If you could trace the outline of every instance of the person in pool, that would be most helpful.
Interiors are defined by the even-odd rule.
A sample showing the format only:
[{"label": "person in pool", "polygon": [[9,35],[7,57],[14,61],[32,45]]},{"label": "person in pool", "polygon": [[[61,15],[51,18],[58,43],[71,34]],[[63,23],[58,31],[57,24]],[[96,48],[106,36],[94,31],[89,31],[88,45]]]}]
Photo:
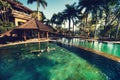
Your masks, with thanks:
[{"label": "person in pool", "polygon": [[40,55],[44,52],[50,52],[51,50],[55,50],[55,48],[49,48],[49,46],[47,46],[45,50],[41,49],[42,50],[34,50],[30,52],[38,55],[36,56],[42,56]]},{"label": "person in pool", "polygon": [[51,50],[55,50],[55,48],[49,48],[49,46],[47,46],[46,49],[47,52],[50,52]]}]

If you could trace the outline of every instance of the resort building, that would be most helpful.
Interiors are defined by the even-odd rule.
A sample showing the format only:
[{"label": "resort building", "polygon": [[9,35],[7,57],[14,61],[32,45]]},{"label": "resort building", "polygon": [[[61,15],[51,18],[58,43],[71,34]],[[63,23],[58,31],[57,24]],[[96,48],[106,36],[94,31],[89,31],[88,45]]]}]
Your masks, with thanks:
[{"label": "resort building", "polygon": [[23,5],[13,1],[14,0],[7,0],[7,1],[11,6],[12,7],[11,12],[12,16],[10,16],[11,23],[12,22],[14,22],[15,26],[18,26],[26,22],[31,19],[31,15],[30,15],[33,11],[30,9],[24,6]]},{"label": "resort building", "polygon": [[[17,3],[12,0],[7,0],[7,2],[11,4],[12,7],[10,15],[11,14],[13,15],[11,15],[9,20],[12,22],[14,22],[14,23],[16,27],[13,29],[6,32],[2,34],[1,35],[0,37],[7,37],[7,39],[5,39],[5,40],[9,40],[8,37],[10,38],[10,41],[14,41],[14,39],[21,40],[25,40],[34,38],[38,38],[39,41],[41,37],[42,38],[48,38],[49,35],[47,34],[49,33],[51,29],[47,26],[45,25],[41,22],[37,20],[32,18],[31,15],[31,14],[33,11],[26,7],[21,4]],[[4,42],[4,38],[3,40]]]},{"label": "resort building", "polygon": [[39,41],[41,37],[42,38],[48,38],[49,35],[47,34],[52,30],[47,26],[45,25],[41,22],[35,19],[31,19],[31,20],[14,29],[10,32],[10,36],[12,37],[16,37],[20,39],[18,40],[23,40],[35,38],[38,38]]}]

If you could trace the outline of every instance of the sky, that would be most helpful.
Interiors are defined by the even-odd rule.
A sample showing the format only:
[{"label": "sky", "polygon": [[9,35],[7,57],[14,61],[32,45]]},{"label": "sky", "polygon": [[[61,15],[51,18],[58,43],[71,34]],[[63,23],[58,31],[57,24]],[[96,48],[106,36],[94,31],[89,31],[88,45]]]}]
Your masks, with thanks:
[{"label": "sky", "polygon": [[[74,2],[78,2],[78,0],[45,0],[47,3],[48,4],[46,8],[44,9],[41,5],[40,7],[40,11],[42,11],[48,19],[50,19],[54,13],[62,12],[65,8],[65,4],[73,4]],[[18,0],[23,3],[23,5],[33,10],[36,10],[37,9],[36,5],[37,6],[35,2],[32,4],[27,4],[27,0]]]}]

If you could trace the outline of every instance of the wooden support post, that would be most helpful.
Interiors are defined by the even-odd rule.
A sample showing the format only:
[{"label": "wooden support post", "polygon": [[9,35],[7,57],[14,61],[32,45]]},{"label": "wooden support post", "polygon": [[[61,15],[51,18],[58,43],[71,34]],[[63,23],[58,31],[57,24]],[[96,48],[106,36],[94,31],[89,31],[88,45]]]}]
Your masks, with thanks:
[{"label": "wooden support post", "polygon": [[49,36],[47,31],[46,34],[46,38],[50,37]]},{"label": "wooden support post", "polygon": [[38,40],[40,40],[40,31],[38,31]]},{"label": "wooden support post", "polygon": [[26,42],[26,33],[24,29],[24,36],[23,37]]},{"label": "wooden support post", "polygon": [[10,37],[12,37],[12,33],[10,33]]}]

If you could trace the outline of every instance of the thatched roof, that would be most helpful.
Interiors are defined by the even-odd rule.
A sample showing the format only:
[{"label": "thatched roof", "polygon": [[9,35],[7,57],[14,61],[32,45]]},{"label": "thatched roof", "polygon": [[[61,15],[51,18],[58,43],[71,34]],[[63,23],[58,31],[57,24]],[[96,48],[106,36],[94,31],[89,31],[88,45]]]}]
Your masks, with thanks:
[{"label": "thatched roof", "polygon": [[18,30],[22,29],[23,30],[35,30],[39,29],[41,31],[50,31],[51,29],[47,26],[41,22],[35,19],[33,19],[23,24],[16,28]]}]

